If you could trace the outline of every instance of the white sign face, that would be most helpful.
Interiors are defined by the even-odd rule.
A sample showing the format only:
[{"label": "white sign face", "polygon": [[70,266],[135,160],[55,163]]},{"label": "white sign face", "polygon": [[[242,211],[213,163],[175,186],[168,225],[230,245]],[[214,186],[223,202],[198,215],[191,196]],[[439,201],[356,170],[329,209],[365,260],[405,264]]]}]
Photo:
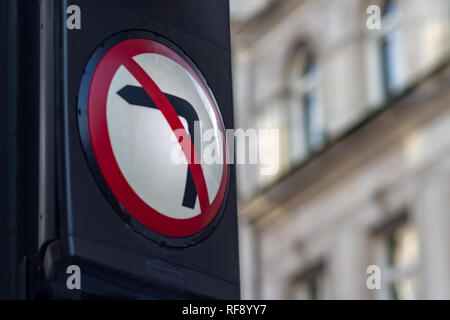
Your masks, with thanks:
[{"label": "white sign face", "polygon": [[[188,58],[159,42],[145,38],[133,38],[118,43],[102,50],[97,62],[88,64],[89,85],[86,108],[87,122],[84,126],[88,132],[87,152],[93,152],[97,166],[91,166],[101,174],[107,185],[106,192],[113,194],[114,207],[135,218],[147,228],[163,235],[178,238],[193,236],[207,227],[220,211],[228,188],[228,171],[224,125],[216,102],[203,77]],[[86,135],[82,133],[82,141]]]},{"label": "white sign face", "polygon": [[[144,106],[135,105],[126,100],[117,93],[124,88],[130,86],[144,90],[140,84],[125,66],[121,66],[114,76],[108,92],[107,107],[107,120],[110,139],[115,158],[127,182],[136,193],[145,203],[166,216],[177,219],[184,219],[191,218],[200,214],[200,207],[198,199],[193,208],[181,205],[186,191],[187,174],[189,169],[187,164],[174,163],[174,160],[184,156],[180,145],[174,133],[160,110]],[[217,152],[223,152],[223,135],[219,127],[221,119],[217,119],[212,105],[202,89],[191,75],[181,66],[174,61],[164,56],[151,53],[144,53],[133,58],[142,67],[164,93],[181,98],[190,103],[198,116],[202,130],[213,129],[216,135],[208,144],[215,143]],[[223,172],[223,164],[208,164],[202,163],[209,199],[211,203],[218,192]],[[188,120],[180,116],[183,125],[189,134]]]}]

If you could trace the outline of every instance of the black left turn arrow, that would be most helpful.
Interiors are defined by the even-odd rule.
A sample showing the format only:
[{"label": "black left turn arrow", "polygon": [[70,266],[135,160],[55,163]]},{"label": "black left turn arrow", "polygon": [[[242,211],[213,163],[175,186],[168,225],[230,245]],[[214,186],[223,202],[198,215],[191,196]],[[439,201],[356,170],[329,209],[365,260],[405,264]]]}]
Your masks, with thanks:
[{"label": "black left turn arrow", "polygon": [[[176,96],[164,93],[177,114],[182,117],[187,121],[190,137],[191,137],[192,145],[195,145],[194,141],[195,129],[195,121],[199,120],[197,113],[191,104],[186,100]],[[157,105],[153,101],[146,91],[141,87],[127,85],[116,93],[131,105],[133,105],[158,109]],[[188,168],[187,172],[186,185],[182,205],[193,209],[195,206],[197,196],[197,192],[192,175],[190,170]]]}]

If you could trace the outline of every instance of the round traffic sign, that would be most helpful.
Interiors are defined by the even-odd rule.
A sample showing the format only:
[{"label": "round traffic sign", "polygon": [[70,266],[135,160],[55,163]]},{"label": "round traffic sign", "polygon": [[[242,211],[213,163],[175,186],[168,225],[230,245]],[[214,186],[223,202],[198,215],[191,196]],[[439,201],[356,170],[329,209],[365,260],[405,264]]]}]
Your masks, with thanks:
[{"label": "round traffic sign", "polygon": [[[227,152],[225,130],[217,103],[203,76],[191,60],[176,46],[165,38],[147,32],[138,31],[119,34],[108,40],[95,50],[87,65],[80,88],[78,118],[80,135],[90,168],[99,184],[116,210],[138,231],[154,240],[174,245],[188,245],[198,241],[211,232],[220,219],[228,187],[229,169],[226,163]],[[218,161],[205,163],[203,159],[204,153],[212,148]],[[206,132],[214,134],[207,134],[208,144],[202,143],[202,139]]]}]

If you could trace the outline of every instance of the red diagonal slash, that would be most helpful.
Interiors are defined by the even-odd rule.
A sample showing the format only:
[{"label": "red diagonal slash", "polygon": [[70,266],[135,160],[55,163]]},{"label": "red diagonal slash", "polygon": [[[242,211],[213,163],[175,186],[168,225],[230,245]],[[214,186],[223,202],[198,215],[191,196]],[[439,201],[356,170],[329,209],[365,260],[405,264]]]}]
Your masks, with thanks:
[{"label": "red diagonal slash", "polygon": [[[186,131],[176,112],[165,95],[151,78],[139,64],[132,59],[127,58],[123,64],[141,85],[160,110],[167,121],[173,132],[181,132],[183,137],[189,137],[189,135]],[[206,212],[210,206],[208,193],[205,179],[202,168],[198,159],[195,148],[190,139],[186,139],[190,141],[184,141],[180,144],[186,157],[188,163],[188,167],[191,172],[197,192],[200,205],[201,213]],[[191,154],[194,161],[191,161]]]}]

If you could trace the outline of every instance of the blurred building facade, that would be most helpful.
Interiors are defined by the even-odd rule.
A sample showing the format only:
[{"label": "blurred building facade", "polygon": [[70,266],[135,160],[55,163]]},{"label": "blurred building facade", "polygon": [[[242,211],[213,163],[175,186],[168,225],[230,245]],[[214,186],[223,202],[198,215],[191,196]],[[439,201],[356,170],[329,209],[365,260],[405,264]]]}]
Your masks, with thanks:
[{"label": "blurred building facade", "polygon": [[[276,175],[261,176],[258,165],[238,166],[241,261],[243,298],[292,299],[367,299],[450,298],[450,73],[450,0],[231,0],[236,116],[236,126],[242,128],[279,128],[279,169]],[[367,268],[372,265],[380,267],[381,288],[372,290],[367,287]],[[368,29],[367,20],[371,17],[370,4],[380,7],[381,29]]]}]

